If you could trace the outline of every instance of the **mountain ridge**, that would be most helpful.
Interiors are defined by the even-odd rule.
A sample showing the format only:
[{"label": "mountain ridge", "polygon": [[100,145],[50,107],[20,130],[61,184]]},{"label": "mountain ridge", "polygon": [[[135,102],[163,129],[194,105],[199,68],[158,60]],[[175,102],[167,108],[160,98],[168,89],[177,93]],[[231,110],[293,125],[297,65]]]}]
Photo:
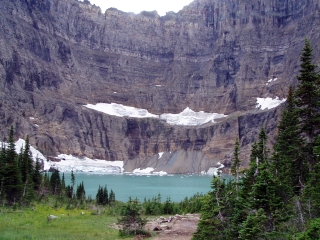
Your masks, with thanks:
[{"label": "mountain ridge", "polygon": [[[11,124],[16,130],[16,136],[24,137],[29,134],[31,144],[48,156],[55,156],[62,153],[108,160],[121,160],[134,167],[147,167],[153,156],[159,152],[181,151],[181,156],[193,151],[202,156],[195,159],[199,166],[202,158],[208,159],[208,164],[199,168],[203,171],[219,162],[230,163],[235,138],[239,136],[244,158],[250,150],[250,146],[262,126],[266,127],[272,143],[280,110],[260,111],[256,109],[257,98],[285,98],[290,84],[295,84],[299,68],[299,58],[305,37],[309,38],[315,47],[314,53],[317,65],[320,53],[316,43],[319,38],[319,1],[236,1],[196,0],[179,12],[160,17],[153,12],[143,12],[137,15],[108,8],[103,15],[99,7],[74,0],[35,0],[13,1],[5,0],[0,3],[1,19],[0,65],[1,101],[0,112],[1,134],[4,139]],[[188,107],[195,111],[215,112],[231,116],[217,123],[195,127],[169,126],[153,119],[137,119],[113,117],[87,109],[83,105],[98,103],[115,103],[146,109],[154,114],[177,113]],[[279,79],[266,85],[268,79]]]}]

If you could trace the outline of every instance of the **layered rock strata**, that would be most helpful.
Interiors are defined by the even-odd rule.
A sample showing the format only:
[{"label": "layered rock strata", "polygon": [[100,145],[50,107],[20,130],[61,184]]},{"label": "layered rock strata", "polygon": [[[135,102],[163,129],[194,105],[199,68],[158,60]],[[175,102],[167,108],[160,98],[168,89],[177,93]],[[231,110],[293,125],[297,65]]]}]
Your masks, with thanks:
[{"label": "layered rock strata", "polygon": [[[279,110],[261,111],[255,109],[257,97],[285,97],[290,84],[296,84],[296,76],[299,70],[299,58],[305,37],[310,39],[314,47],[315,63],[319,64],[319,0],[298,1],[280,0],[266,1],[240,0],[196,0],[178,13],[169,13],[161,18],[156,12],[143,12],[137,15],[109,9],[103,14],[99,8],[88,3],[73,0],[1,0],[0,5],[0,112],[1,137],[5,140],[10,126],[14,126],[17,137],[24,137],[29,134],[31,144],[48,156],[55,156],[60,153],[110,160],[125,160],[127,168],[144,167],[155,164],[159,152],[167,152],[166,158],[160,161],[175,162],[167,171],[194,172],[205,170],[219,162],[230,164],[235,137],[240,137],[243,157],[248,158],[250,147],[261,127],[266,126],[271,139],[275,133]],[[178,113],[187,107],[196,111],[215,112],[230,116],[216,123],[193,127],[172,126],[156,119],[138,119],[114,117],[85,108],[85,104],[100,103],[117,103],[146,109],[153,114]],[[278,79],[267,84],[268,79]]]}]

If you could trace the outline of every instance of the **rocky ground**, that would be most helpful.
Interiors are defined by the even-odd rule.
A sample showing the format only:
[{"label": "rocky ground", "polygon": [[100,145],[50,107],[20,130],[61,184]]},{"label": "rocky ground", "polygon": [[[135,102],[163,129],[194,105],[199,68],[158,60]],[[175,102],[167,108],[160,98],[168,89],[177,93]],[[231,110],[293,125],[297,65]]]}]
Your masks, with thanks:
[{"label": "rocky ground", "polygon": [[[168,240],[172,239],[179,240],[189,240],[192,238],[192,234],[196,231],[197,225],[200,218],[199,214],[188,214],[186,215],[176,215],[172,217],[168,218],[162,218],[151,220],[147,223],[146,228],[149,230],[157,233],[157,236],[152,239],[156,240]],[[171,219],[171,221],[167,220]]]}]

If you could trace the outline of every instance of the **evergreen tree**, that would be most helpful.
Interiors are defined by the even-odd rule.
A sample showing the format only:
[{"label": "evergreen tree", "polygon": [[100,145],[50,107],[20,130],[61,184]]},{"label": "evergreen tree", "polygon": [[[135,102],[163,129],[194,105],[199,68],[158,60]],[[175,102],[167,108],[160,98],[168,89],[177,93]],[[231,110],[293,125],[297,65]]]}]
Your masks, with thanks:
[{"label": "evergreen tree", "polygon": [[106,185],[104,188],[99,185],[98,191],[96,195],[96,200],[97,204],[101,205],[105,205],[109,204],[109,197],[107,187]]},{"label": "evergreen tree", "polygon": [[143,233],[143,229],[147,221],[146,219],[141,217],[141,206],[138,200],[137,199],[133,200],[130,197],[128,202],[122,207],[121,212],[121,217],[118,221],[118,223],[121,227],[120,231],[120,235],[123,236],[137,235]]},{"label": "evergreen tree", "polygon": [[38,191],[41,185],[42,180],[41,169],[42,168],[40,162],[38,158],[37,157],[34,170],[32,178],[32,182],[33,180],[35,190]]},{"label": "evergreen tree", "polygon": [[266,162],[263,162],[259,167],[259,172],[256,178],[255,184],[252,186],[252,190],[250,196],[249,208],[258,211],[259,209],[263,209],[263,214],[267,217],[266,224],[265,228],[266,232],[271,232],[275,231],[276,224],[284,220],[279,214],[283,208],[283,202],[278,194],[278,185],[274,180],[269,168]]},{"label": "evergreen tree", "polygon": [[98,190],[96,196],[96,200],[97,204],[102,204],[103,200],[103,190],[101,186],[99,184]]},{"label": "evergreen tree", "polygon": [[269,150],[267,148],[267,136],[266,132],[264,128],[262,128],[259,134],[259,140],[257,144],[257,151],[255,156],[257,160],[258,158],[259,163],[257,164],[263,163],[268,161],[268,156]]},{"label": "evergreen tree", "polygon": [[274,151],[272,159],[272,164],[274,177],[276,178],[280,187],[280,194],[285,202],[288,203],[289,199],[295,194],[299,194],[301,192],[302,184],[305,180],[306,170],[307,172],[306,166],[303,161],[303,158],[301,153],[301,149],[303,145],[303,141],[300,135],[299,121],[295,104],[293,87],[290,85],[286,105],[283,111],[281,119],[278,126],[278,135],[276,139],[276,143],[274,145]]},{"label": "evergreen tree", "polygon": [[115,194],[111,188],[109,196],[109,205],[113,205],[115,202]]},{"label": "evergreen tree", "polygon": [[30,174],[31,177],[33,174],[33,164],[32,155],[30,151],[29,137],[28,135],[25,141],[25,144],[23,154],[22,152],[21,167],[22,181],[25,182]]},{"label": "evergreen tree", "polygon": [[61,194],[60,193],[61,187],[61,182],[59,170],[54,170],[51,176],[50,181],[51,186],[52,194],[57,195]]},{"label": "evergreen tree", "polygon": [[105,186],[103,190],[102,199],[103,199],[102,204],[102,205],[106,205],[110,203],[109,202],[108,196],[109,198],[108,193],[107,186]]},{"label": "evergreen tree", "polygon": [[17,160],[17,164],[18,168],[20,171],[22,178],[23,181],[23,173],[22,175],[23,171],[23,147],[20,148],[20,153],[18,154],[16,158]]},{"label": "evergreen tree", "polygon": [[243,223],[242,227],[239,231],[239,239],[247,240],[264,239],[268,239],[266,236],[267,231],[266,227],[267,217],[265,214],[264,210],[260,208],[257,211],[253,211],[249,213],[246,219]]},{"label": "evergreen tree", "polygon": [[317,219],[312,220],[309,225],[307,229],[303,232],[298,235],[296,239],[299,240],[304,240],[309,239],[311,240],[316,239],[320,239],[320,218],[315,218]]},{"label": "evergreen tree", "polygon": [[300,124],[301,132],[303,136],[306,140],[306,149],[305,147],[306,156],[305,156],[309,164],[311,170],[315,164],[315,160],[312,153],[313,149],[313,142],[315,138],[319,132],[320,126],[320,83],[319,85],[320,78],[318,73],[316,70],[317,66],[312,63],[312,48],[309,41],[305,38],[305,46],[302,52],[301,59],[301,65],[300,75],[296,76],[299,82],[297,88],[295,92],[296,103],[298,108],[297,112],[300,119]]},{"label": "evergreen tree", "polygon": [[6,163],[5,160],[6,154],[5,150],[4,143],[2,143],[0,153],[0,200],[3,200],[4,198],[4,186],[5,170]]},{"label": "evergreen tree", "polygon": [[64,195],[65,195],[66,186],[65,181],[64,173],[62,174],[61,185],[61,194]]},{"label": "evergreen tree", "polygon": [[18,167],[17,159],[17,155],[15,151],[15,144],[13,136],[13,128],[12,126],[10,130],[9,137],[8,147],[5,151],[5,164],[3,176],[3,188],[6,196],[9,203],[10,204],[17,202],[20,198],[22,194],[22,187],[23,189],[21,175],[20,171]]},{"label": "evergreen tree", "polygon": [[42,179],[41,186],[41,194],[50,194],[51,192],[51,186],[49,174],[50,173],[46,172],[45,173]]},{"label": "evergreen tree", "polygon": [[232,163],[231,170],[232,175],[236,178],[236,194],[238,199],[238,195],[239,189],[238,190],[239,179],[239,171],[241,163],[240,159],[239,158],[239,151],[240,149],[239,144],[239,140],[237,137],[236,139],[234,151],[234,155]]},{"label": "evergreen tree", "polygon": [[250,158],[249,169],[245,170],[244,173],[241,184],[242,186],[242,190],[240,193],[242,198],[245,199],[248,197],[250,192],[251,192],[252,186],[255,182],[255,176],[257,171],[258,161],[257,162],[258,154],[258,147],[257,142],[254,142],[252,146],[252,148]]},{"label": "evergreen tree", "polygon": [[76,193],[76,197],[80,200],[85,200],[86,196],[85,198],[85,190],[83,182],[81,182],[79,186],[77,188]]},{"label": "evergreen tree", "polygon": [[35,196],[34,185],[34,181],[33,183],[31,175],[28,175],[28,177],[24,184],[23,195],[22,195],[24,202],[28,204],[34,200]]},{"label": "evergreen tree", "polygon": [[171,198],[169,197],[168,196],[163,206],[163,213],[168,215],[169,214],[173,214],[174,207],[173,206],[172,201],[171,203]]},{"label": "evergreen tree", "polygon": [[230,199],[234,198],[232,194],[235,186],[231,183],[227,183],[222,179],[219,172],[218,176],[214,176],[211,185],[212,191],[210,192],[202,198],[201,218],[196,231],[193,235],[193,239],[197,240],[216,239],[227,239],[230,232],[228,228],[229,224],[229,219],[233,212],[232,203],[233,201]]},{"label": "evergreen tree", "polygon": [[15,162],[17,154],[16,155],[15,146],[13,128],[11,125],[9,136],[8,147],[5,152],[5,161],[6,165],[10,164],[14,162]]},{"label": "evergreen tree", "polygon": [[72,199],[72,187],[69,185],[68,184],[65,188],[65,194],[68,198]]},{"label": "evergreen tree", "polygon": [[[309,173],[309,177],[307,180],[306,186],[305,188],[302,196],[304,200],[304,203],[307,214],[307,218],[310,219],[319,218],[320,216],[320,164],[318,163],[313,167],[313,171]],[[316,161],[316,162],[320,162],[320,135],[315,139],[314,143],[313,154]]]},{"label": "evergreen tree", "polygon": [[22,193],[23,186],[22,184],[21,175],[17,165],[16,159],[14,159],[12,163],[8,163],[6,166],[5,170],[5,174],[3,184],[4,190],[5,188],[5,193],[7,197],[9,204],[18,202],[21,197]]},{"label": "evergreen tree", "polygon": [[72,200],[74,197],[74,193],[75,189],[74,191],[75,181],[75,177],[73,171],[73,170],[72,168],[71,175],[71,194],[72,198],[71,196]]}]

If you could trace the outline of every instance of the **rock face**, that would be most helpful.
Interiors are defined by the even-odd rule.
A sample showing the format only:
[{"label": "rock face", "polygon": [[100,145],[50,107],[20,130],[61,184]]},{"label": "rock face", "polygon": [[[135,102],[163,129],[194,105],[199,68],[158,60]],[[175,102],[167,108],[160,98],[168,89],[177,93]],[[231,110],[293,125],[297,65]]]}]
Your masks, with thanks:
[{"label": "rock face", "polygon": [[[257,97],[285,98],[289,85],[295,83],[299,68],[299,57],[306,36],[314,47],[315,65],[320,63],[318,42],[320,21],[319,0],[296,1],[292,0],[224,0],[196,0],[178,13],[169,13],[161,18],[156,12],[142,12],[137,15],[109,9],[103,14],[99,8],[88,3],[75,0],[1,0],[0,5],[0,130],[2,138],[7,137],[9,126],[15,127],[16,135],[23,138],[29,134],[31,144],[48,156],[55,156],[59,153],[70,154],[108,160],[124,160],[128,170],[153,165],[161,166],[170,172],[196,172],[207,170],[218,162],[230,164],[235,138],[240,137],[243,158],[248,156],[250,147],[261,127],[265,126],[272,142],[272,137],[275,133],[280,110],[260,111],[255,108]],[[229,117],[218,122],[195,127],[172,126],[156,119],[139,119],[114,117],[85,108],[85,104],[100,103],[117,103],[146,109],[153,114],[177,113],[188,107],[194,110],[227,114]],[[268,79],[279,79],[266,85]],[[166,153],[158,160],[158,152]]]}]

